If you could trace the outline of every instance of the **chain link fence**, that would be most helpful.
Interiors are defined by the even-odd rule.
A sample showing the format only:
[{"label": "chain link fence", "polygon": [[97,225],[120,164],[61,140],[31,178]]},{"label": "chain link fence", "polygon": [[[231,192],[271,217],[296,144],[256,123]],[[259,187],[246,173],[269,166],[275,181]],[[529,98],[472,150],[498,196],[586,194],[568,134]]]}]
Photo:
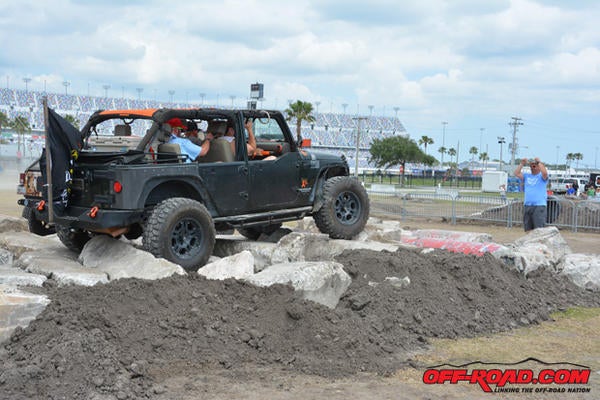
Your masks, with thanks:
[{"label": "chain link fence", "polygon": [[[523,206],[522,200],[512,199],[499,196],[468,195],[460,194],[457,190],[443,189],[432,193],[413,191],[405,192],[391,191],[369,191],[372,214],[391,215],[402,220],[415,219],[438,219],[455,224],[460,222],[502,225],[509,227],[522,226]],[[579,230],[600,232],[600,201],[572,199],[561,197],[550,197],[547,209],[547,224],[565,229],[569,229],[575,232]]]}]

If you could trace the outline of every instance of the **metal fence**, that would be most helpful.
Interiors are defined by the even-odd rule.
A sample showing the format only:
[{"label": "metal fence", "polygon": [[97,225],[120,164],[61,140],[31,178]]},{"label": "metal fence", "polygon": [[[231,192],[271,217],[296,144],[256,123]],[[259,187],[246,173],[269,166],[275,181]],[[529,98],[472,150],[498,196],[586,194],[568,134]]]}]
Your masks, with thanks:
[{"label": "metal fence", "polygon": [[[438,219],[455,224],[459,222],[469,222],[492,223],[496,225],[504,225],[508,227],[522,226],[523,206],[522,200],[508,199],[497,196],[467,195],[461,194],[457,191],[443,190],[435,193],[419,192],[369,191],[372,212],[376,214],[393,215],[403,220],[419,218]],[[561,197],[552,197],[548,205],[548,224],[573,231],[583,230],[600,232],[600,201],[594,200],[578,200]]]}]

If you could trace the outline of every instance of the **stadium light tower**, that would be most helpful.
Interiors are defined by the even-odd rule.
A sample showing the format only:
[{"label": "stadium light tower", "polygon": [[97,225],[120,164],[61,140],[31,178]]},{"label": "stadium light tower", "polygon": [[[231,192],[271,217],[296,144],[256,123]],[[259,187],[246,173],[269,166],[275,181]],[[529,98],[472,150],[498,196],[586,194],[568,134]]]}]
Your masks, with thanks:
[{"label": "stadium light tower", "polygon": [[22,79],[25,84],[26,95],[28,92],[28,84],[32,79],[27,77]]},{"label": "stadium light tower", "polygon": [[343,103],[342,105],[344,114],[346,114],[346,109],[348,105],[347,103]]},{"label": "stadium light tower", "polygon": [[105,92],[105,98],[109,97],[107,96],[107,92],[108,90],[111,86],[107,84],[106,84],[102,86]]},{"label": "stadium light tower", "polygon": [[204,100],[206,95],[206,93],[202,93],[204,92],[200,93],[199,94],[199,95],[201,99],[201,106],[205,105],[204,104]]},{"label": "stadium light tower", "polygon": [[354,117],[353,120],[357,121],[357,129],[356,146],[355,167],[355,176],[358,177],[359,153],[360,133],[360,129],[361,121],[369,119],[365,117]]},{"label": "stadium light tower", "polygon": [[170,97],[169,96],[170,100],[170,103],[173,103],[173,97],[175,93],[175,90],[171,90],[173,89],[169,90],[168,89],[168,93]]},{"label": "stadium light tower", "polygon": [[503,149],[503,145],[506,141],[505,142],[505,137],[498,137],[498,142],[500,145],[500,170],[503,170]]},{"label": "stadium light tower", "polygon": [[65,88],[65,95],[68,95],[68,87],[70,86],[70,82],[68,81],[63,81],[63,83],[62,83]]},{"label": "stadium light tower", "polygon": [[372,114],[374,107],[373,105],[369,105],[368,107],[370,112],[370,116],[372,116]]},{"label": "stadium light tower", "polygon": [[[446,148],[445,147],[445,130],[448,123],[449,122],[443,121],[442,120],[443,130],[442,147]],[[443,167],[444,159],[444,153],[442,152],[441,156],[442,160],[441,159],[441,164]]]},{"label": "stadium light tower", "polygon": [[230,95],[231,103],[231,107],[234,108],[234,102],[236,98],[236,96],[234,95]]},{"label": "stadium light tower", "polygon": [[320,113],[319,112],[319,106],[321,103],[320,101],[316,101],[315,103],[316,107],[316,114]]},{"label": "stadium light tower", "polygon": [[143,88],[138,88],[140,87],[136,88],[136,90],[138,94],[138,100],[141,100],[141,93],[143,92]]}]

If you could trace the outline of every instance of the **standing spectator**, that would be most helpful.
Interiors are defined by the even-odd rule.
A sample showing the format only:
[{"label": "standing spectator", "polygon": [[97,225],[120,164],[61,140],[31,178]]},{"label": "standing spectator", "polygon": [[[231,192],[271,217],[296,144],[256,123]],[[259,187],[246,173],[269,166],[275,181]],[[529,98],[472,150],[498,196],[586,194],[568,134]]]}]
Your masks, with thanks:
[{"label": "standing spectator", "polygon": [[[547,206],[547,196],[546,187],[548,179],[548,172],[544,164],[537,157],[533,160],[523,159],[514,171],[514,175],[523,181],[524,193],[524,209],[523,220],[524,230],[527,231],[545,226],[547,215],[546,204]],[[521,168],[529,162],[531,173],[523,173]]]},{"label": "standing spectator", "polygon": [[507,199],[506,194],[506,186],[505,184],[501,184],[499,188],[501,200],[504,202],[506,202]]}]

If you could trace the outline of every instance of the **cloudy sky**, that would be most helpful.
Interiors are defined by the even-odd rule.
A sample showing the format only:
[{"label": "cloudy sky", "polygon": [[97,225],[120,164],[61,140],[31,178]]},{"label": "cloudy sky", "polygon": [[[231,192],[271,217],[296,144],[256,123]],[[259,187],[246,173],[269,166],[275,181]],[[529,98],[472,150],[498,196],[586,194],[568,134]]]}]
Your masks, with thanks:
[{"label": "cloudy sky", "polygon": [[289,99],[320,102],[319,111],[342,112],[345,106],[348,114],[399,116],[413,139],[428,135],[436,142],[428,148],[439,158],[438,147],[460,147],[461,160],[470,158],[467,151],[472,145],[488,153],[492,159],[499,158],[500,148],[497,137],[504,136],[503,157],[509,159],[508,145],[512,140],[512,117],[521,118],[517,134],[520,157],[540,157],[547,163],[564,162],[566,153],[583,153],[582,166],[599,167],[600,118],[600,2],[593,0],[396,0],[344,1],[329,0],[284,2],[271,0],[171,1],[0,0],[0,85],[25,89],[23,78],[31,78],[29,89],[65,92],[63,81],[71,82],[67,92],[104,96],[103,85],[111,85],[108,95],[137,97],[136,88],[143,88],[142,97],[167,101],[171,89],[175,101],[199,102],[200,93],[205,93],[205,103],[244,106],[251,82],[265,83],[265,108],[283,108]]}]

